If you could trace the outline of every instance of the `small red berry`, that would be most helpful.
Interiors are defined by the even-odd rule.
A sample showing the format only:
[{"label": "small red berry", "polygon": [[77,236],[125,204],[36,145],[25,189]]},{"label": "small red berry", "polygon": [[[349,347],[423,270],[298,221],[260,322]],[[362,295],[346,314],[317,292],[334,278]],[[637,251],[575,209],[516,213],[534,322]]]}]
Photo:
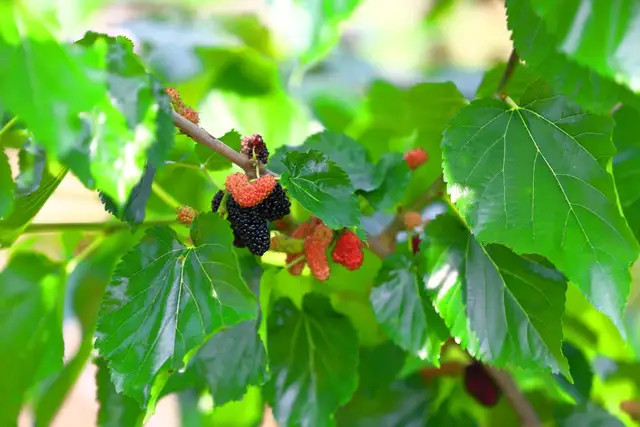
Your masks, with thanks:
[{"label": "small red berry", "polygon": [[363,259],[362,243],[356,234],[350,231],[346,231],[341,234],[337,241],[332,253],[332,258],[334,262],[341,264],[350,270],[358,269],[362,265]]},{"label": "small red berry", "polygon": [[417,148],[410,150],[404,154],[404,158],[409,168],[409,169],[413,170],[417,168],[428,161],[428,155],[426,151],[422,148]]},{"label": "small red berry", "polygon": [[178,112],[186,119],[195,124],[199,124],[199,115],[196,111],[189,107],[186,107],[181,111]]},{"label": "small red berry", "polygon": [[189,227],[193,221],[198,213],[195,209],[187,205],[186,205],[178,210],[177,218],[179,222]]},{"label": "small red berry", "polygon": [[464,373],[464,382],[467,392],[481,404],[488,407],[496,405],[500,396],[500,390],[495,382],[480,362],[475,361],[466,367]]},{"label": "small red berry", "polygon": [[247,177],[243,172],[238,172],[227,176],[225,183],[226,188],[230,193],[235,201],[242,207],[252,207],[257,205],[269,196],[276,186],[275,178],[271,175],[264,175],[251,183]]},{"label": "small red berry", "polygon": [[304,250],[306,256],[306,260],[313,275],[317,280],[324,281],[328,279],[330,274],[330,269],[326,255],[326,251],[333,237],[333,231],[323,223],[319,223],[315,227],[310,235],[305,239]]},{"label": "small red berry", "polygon": [[[295,229],[291,236],[291,237],[299,239],[305,239],[313,230],[313,224],[309,221],[301,224]],[[304,259],[301,259],[300,261],[290,266],[289,270],[290,274],[296,276],[300,275],[306,263]],[[293,262],[297,259],[304,255],[304,252],[299,252],[301,253],[287,254],[286,261],[287,265]]]}]

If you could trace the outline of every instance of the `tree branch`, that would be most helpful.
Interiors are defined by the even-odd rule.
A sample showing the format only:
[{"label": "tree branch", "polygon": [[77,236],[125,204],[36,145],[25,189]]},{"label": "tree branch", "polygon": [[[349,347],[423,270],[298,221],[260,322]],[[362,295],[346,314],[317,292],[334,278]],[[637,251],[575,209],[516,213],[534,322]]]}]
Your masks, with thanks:
[{"label": "tree branch", "polygon": [[[33,223],[28,225],[22,233],[24,234],[31,233],[38,233],[57,232],[69,230],[96,231],[112,231],[129,228],[130,224],[123,222],[81,222],[77,223]],[[150,221],[139,224],[137,226],[146,226],[167,225],[176,224],[177,222],[176,218],[171,219]]]},{"label": "tree branch", "polygon": [[511,52],[505,70],[498,85],[496,90],[496,94],[500,99],[505,100],[507,95],[505,88],[519,62],[519,57],[514,48]]},{"label": "tree branch", "polygon": [[[228,146],[210,134],[203,128],[191,122],[176,112],[172,110],[172,117],[174,125],[196,142],[227,158],[233,163],[242,168],[249,177],[256,178],[255,168],[253,161],[241,153]],[[277,176],[277,174],[267,170],[264,165],[260,162],[259,169],[261,175],[268,174]]]},{"label": "tree branch", "polygon": [[519,389],[517,385],[508,373],[492,366],[484,364],[486,370],[500,388],[511,405],[520,418],[521,422],[521,426],[528,427],[536,427],[541,425],[540,421],[533,407],[526,397]]}]

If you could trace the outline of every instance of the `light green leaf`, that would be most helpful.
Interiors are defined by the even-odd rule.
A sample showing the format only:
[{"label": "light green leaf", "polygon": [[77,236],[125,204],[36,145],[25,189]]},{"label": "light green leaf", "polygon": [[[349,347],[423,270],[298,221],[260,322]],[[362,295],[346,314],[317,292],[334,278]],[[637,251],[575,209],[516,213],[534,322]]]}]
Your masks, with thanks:
[{"label": "light green leaf", "polygon": [[[563,51],[563,47],[578,46],[572,42],[566,45],[554,34],[549,31],[548,23],[537,15],[532,6],[532,1],[542,0],[507,0],[508,27],[511,31],[515,49],[518,53],[534,71],[538,73],[559,92],[568,96],[589,110],[600,113],[607,113],[621,99],[633,99],[636,106],[640,101],[627,88],[619,84],[615,80],[599,74],[592,66],[578,63],[569,58]],[[604,33],[590,33],[589,38],[593,37],[600,38],[603,43],[613,41],[610,47],[617,45],[618,41],[608,39]],[[611,2],[603,2],[601,7],[610,8]],[[557,13],[562,14],[567,13],[559,8]],[[566,4],[575,0],[561,0]],[[575,21],[579,27],[581,21]],[[582,16],[588,19],[587,15]]]},{"label": "light green leaf", "polygon": [[442,215],[429,223],[426,229],[426,236],[420,256],[424,258],[425,263],[423,267],[424,283],[436,309],[451,330],[452,335],[477,359],[499,366],[515,365],[532,369],[548,366],[553,371],[569,375],[569,366],[562,352],[562,318],[564,307],[566,285],[561,273],[515,254],[502,246],[492,245],[485,248],[471,236],[465,226],[451,215]]},{"label": "light green leaf", "polygon": [[257,310],[257,301],[242,278],[232,246],[233,237],[227,223],[218,215],[204,214],[197,217],[191,228],[191,238],[196,246],[187,248],[177,240],[176,233],[168,227],[152,228],[135,248],[124,256],[116,271],[103,299],[98,321],[96,347],[108,361],[112,379],[117,390],[133,397],[145,406],[153,403],[169,371],[181,369],[191,352],[201,346],[210,335],[221,328],[254,318]]},{"label": "light green leaf", "polygon": [[366,193],[365,196],[370,203],[378,210],[385,210],[391,208],[404,197],[405,191],[411,180],[412,174],[407,165],[402,154],[398,153],[386,153],[376,165],[373,174],[381,180],[380,186],[373,191]]},{"label": "light green leaf", "polygon": [[282,299],[277,302],[268,318],[268,352],[270,360],[271,379],[265,386],[266,397],[272,407],[276,419],[281,426],[333,426],[333,414],[338,407],[346,403],[357,388],[358,380],[358,342],[356,333],[347,319],[333,310],[327,298],[317,294],[309,294],[304,297],[301,309],[297,309],[289,299]]},{"label": "light green leaf", "polygon": [[12,258],[6,268],[0,274],[0,354],[0,363],[5,370],[0,385],[0,391],[3,397],[0,401],[0,425],[15,425],[26,393],[36,382],[45,378],[62,367],[63,348],[62,331],[62,303],[64,293],[60,266],[41,255],[33,253],[19,253]]},{"label": "light green leaf", "polygon": [[317,150],[310,150],[306,152],[288,152],[285,156],[283,163],[286,169],[281,176],[281,183],[289,190],[289,195],[295,198],[303,207],[322,220],[328,226],[334,229],[359,225],[360,217],[358,202],[354,194],[355,191],[346,173],[325,155]]},{"label": "light green leaf", "polygon": [[415,257],[407,251],[400,251],[385,259],[376,279],[376,285],[371,291],[370,299],[376,317],[382,328],[395,343],[404,349],[434,364],[438,364],[441,346],[450,337],[447,328],[434,310],[429,299],[424,292],[424,287],[419,279]]},{"label": "light green leaf", "polygon": [[202,346],[194,357],[194,366],[200,377],[204,378],[209,387],[216,406],[222,405],[230,401],[236,401],[242,398],[250,385],[261,385],[267,380],[267,355],[263,344],[257,332],[255,322],[248,321],[216,333]]},{"label": "light green leaf", "polygon": [[619,210],[613,180],[604,167],[613,151],[610,137],[611,123],[609,118],[582,112],[562,96],[548,96],[529,101],[525,94],[522,107],[510,107],[496,100],[479,100],[464,108],[449,123],[443,139],[444,173],[448,191],[471,230],[480,243],[501,243],[519,253],[535,253],[545,256],[575,284],[599,310],[608,316],[622,329],[621,315],[630,287],[629,265],[638,257],[638,244]]},{"label": "light green leaf", "polygon": [[0,247],[6,247],[11,245],[20,235],[39,211],[47,200],[58,186],[66,174],[68,169],[63,169],[54,176],[50,174],[48,170],[44,171],[40,186],[36,191],[26,196],[18,196],[15,201],[14,208],[10,215],[6,218],[0,221]]},{"label": "light green leaf", "polygon": [[140,407],[136,400],[116,391],[115,387],[111,381],[106,361],[99,357],[95,362],[97,366],[96,380],[97,386],[97,399],[100,405],[98,416],[98,425],[101,427],[116,427],[125,426],[138,427],[142,426],[144,416],[144,412]]},{"label": "light green leaf", "polygon": [[558,50],[565,54],[577,63],[595,70],[599,74],[626,85],[636,92],[640,91],[640,63],[634,59],[637,47],[640,43],[640,33],[637,26],[640,19],[640,10],[635,0],[596,2],[584,0],[533,0],[532,5],[542,20],[547,30],[556,37]]},{"label": "light green leaf", "polygon": [[11,212],[14,202],[15,183],[12,178],[12,174],[7,155],[5,154],[3,149],[0,148],[0,219],[4,218]]},{"label": "light green leaf", "polygon": [[613,173],[621,205],[628,222],[637,239],[640,239],[640,113],[634,108],[624,106],[613,114],[615,124],[613,139],[618,152],[613,161]]}]

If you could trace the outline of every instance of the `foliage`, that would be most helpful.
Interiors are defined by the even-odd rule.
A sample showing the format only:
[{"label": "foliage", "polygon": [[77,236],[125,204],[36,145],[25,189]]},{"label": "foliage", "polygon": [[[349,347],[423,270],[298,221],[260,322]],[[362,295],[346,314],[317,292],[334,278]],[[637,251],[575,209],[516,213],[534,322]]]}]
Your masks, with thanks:
[{"label": "foliage", "polygon": [[[640,70],[633,48],[640,44],[638,1],[506,0],[505,8],[514,48],[510,61],[489,67],[475,91],[422,74],[409,86],[375,72],[357,88],[350,87],[353,69],[338,78],[330,74],[348,44],[341,42],[341,25],[355,13],[362,1],[289,0],[277,3],[306,23],[305,37],[285,49],[275,43],[285,29],[262,24],[257,16],[214,16],[215,36],[202,43],[176,36],[179,47],[165,45],[154,36],[161,28],[186,34],[199,11],[193,4],[189,20],[155,18],[133,31],[135,41],[89,31],[74,43],[61,40],[55,7],[16,1],[0,2],[0,245],[7,256],[0,273],[0,363],[6,368],[0,386],[0,425],[15,425],[22,411],[32,412],[35,425],[50,425],[86,364],[95,363],[99,426],[140,426],[150,419],[160,398],[177,395],[183,425],[259,425],[268,406],[280,426],[553,425],[629,425],[640,416],[639,292],[636,262],[640,253]],[[62,182],[72,175],[101,200],[111,219],[97,224],[31,224]],[[271,186],[240,212],[260,219],[266,249],[272,236],[270,250],[260,257],[249,252],[227,223],[227,200],[266,172]],[[496,406],[486,407],[465,389],[464,372],[471,365],[502,390]],[[444,23],[448,14],[469,2],[436,1],[423,20],[431,31]],[[198,110],[200,125],[184,124],[166,92],[169,87]],[[81,328],[80,347],[66,355],[63,323],[74,317]],[[332,254],[337,238],[351,230],[343,257],[359,261],[342,266]],[[242,137],[258,133],[266,142],[261,164]],[[58,251],[41,251],[45,236],[26,236],[42,230],[53,231]],[[225,187],[225,178],[233,172],[247,185],[236,192]],[[330,275],[316,280],[307,266],[319,264]],[[187,225],[175,221],[177,207],[189,210]],[[420,153],[420,163],[407,162],[407,152]],[[252,223],[243,223],[243,238],[251,238]],[[215,212],[210,212],[212,197],[219,191]],[[403,222],[405,212],[413,213],[415,221]],[[483,392],[480,379],[473,393]]]}]

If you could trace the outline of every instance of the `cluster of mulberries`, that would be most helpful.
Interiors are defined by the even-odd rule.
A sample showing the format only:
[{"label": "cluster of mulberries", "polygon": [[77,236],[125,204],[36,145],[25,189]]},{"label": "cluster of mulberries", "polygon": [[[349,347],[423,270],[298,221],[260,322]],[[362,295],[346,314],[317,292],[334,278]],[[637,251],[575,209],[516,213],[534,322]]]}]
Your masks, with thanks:
[{"label": "cluster of mulberries", "polygon": [[[294,253],[288,253],[286,260],[290,274],[295,275],[300,275],[306,263],[315,279],[323,281],[328,279],[330,275],[330,267],[327,256],[327,251],[330,247],[335,233],[316,217],[308,221],[299,225],[290,236],[294,239],[300,239],[304,241],[304,248],[302,252]],[[342,265],[351,270],[359,269],[364,259],[361,240],[351,231],[345,230],[337,239],[331,254],[333,261]]]},{"label": "cluster of mulberries", "polygon": [[[272,176],[263,176],[251,184],[243,173],[230,175],[226,180],[226,189],[228,193],[225,206],[227,217],[234,235],[234,245],[241,248],[246,247],[255,255],[262,255],[270,248],[270,235],[267,222],[280,219],[289,214],[291,204],[284,190],[279,183],[276,183]],[[212,199],[212,211],[217,213],[224,198],[224,190],[219,190]]]},{"label": "cluster of mulberries", "polygon": [[199,122],[199,114],[193,109],[184,103],[181,99],[179,92],[175,89],[171,88],[167,88],[165,91],[169,97],[172,106],[177,113],[181,115],[188,120],[197,125]]},{"label": "cluster of mulberries", "polygon": [[250,158],[253,158],[253,154],[255,153],[257,159],[265,165],[268,161],[269,153],[267,148],[262,137],[258,133],[250,136],[244,136],[241,141],[241,150],[243,154]]}]

